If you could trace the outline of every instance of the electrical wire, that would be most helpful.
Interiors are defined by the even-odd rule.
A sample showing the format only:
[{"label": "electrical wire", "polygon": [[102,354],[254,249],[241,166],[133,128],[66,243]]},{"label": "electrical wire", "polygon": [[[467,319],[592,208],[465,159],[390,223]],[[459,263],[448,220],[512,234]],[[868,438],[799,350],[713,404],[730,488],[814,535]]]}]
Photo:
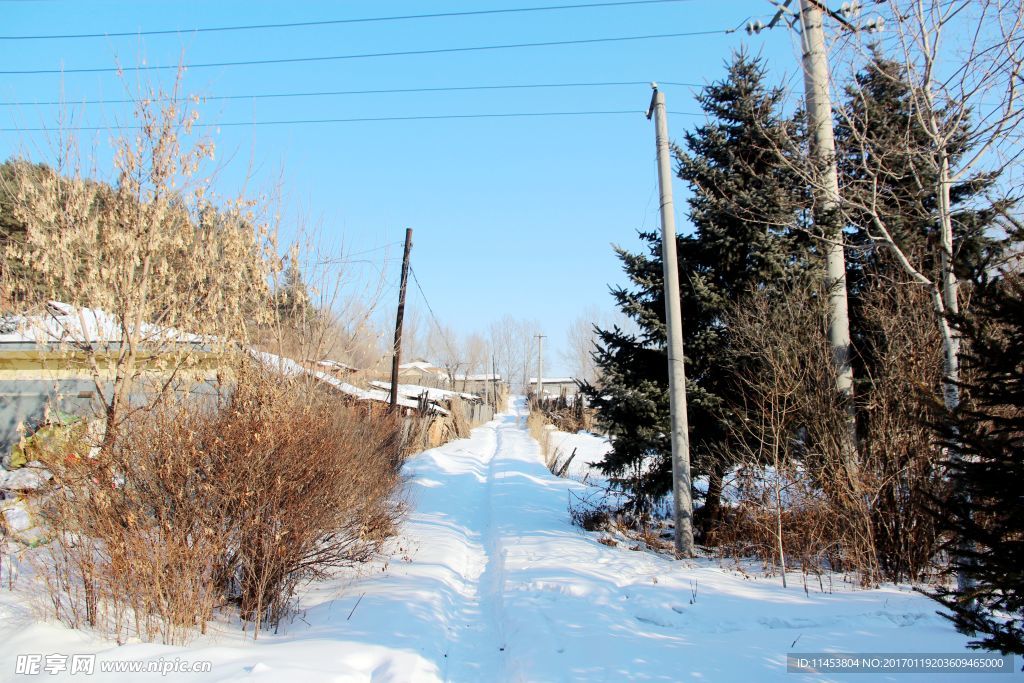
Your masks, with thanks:
[{"label": "electrical wire", "polygon": [[426,306],[430,316],[436,327],[452,359],[457,358],[457,354],[454,353],[449,343],[448,336],[442,327],[429,302],[418,279],[412,266],[410,264],[409,272],[418,290],[423,301]]},{"label": "electrical wire", "polygon": [[189,64],[174,64],[56,69],[1,70],[0,75],[27,75],[105,73],[123,73],[127,71],[185,70],[224,67],[253,66],[318,62],[404,56],[416,56],[545,47],[595,44],[730,34],[736,32],[735,28],[672,33],[637,35],[554,41],[548,41],[412,50],[304,57],[216,62]]},{"label": "electrical wire", "polygon": [[[487,119],[541,117],[595,116],[616,115],[647,115],[643,109],[630,110],[537,112],[485,113],[461,114],[395,116],[310,119],[212,123],[196,123],[193,127],[217,128],[251,126],[324,124],[370,122],[455,120],[460,119]],[[14,127],[0,128],[0,132],[45,132],[54,130],[94,132],[112,130],[139,130],[143,126],[133,125],[110,125],[108,126],[72,126],[59,128],[35,127],[20,128]],[[668,114],[687,116],[703,116],[699,113],[671,111]]]},{"label": "electrical wire", "polygon": [[[241,94],[198,96],[203,101],[220,101],[262,99],[276,99],[310,97],[392,94],[452,92],[527,89],[635,86],[649,85],[649,81],[617,81],[611,82],[541,83],[426,87],[381,89],[323,91]],[[59,100],[30,102],[0,101],[0,106],[38,106],[78,104],[94,105],[127,104],[138,102],[137,98],[85,100]],[[664,81],[656,81],[661,85],[688,87],[702,87],[702,84]],[[186,101],[191,98],[184,96],[156,98],[160,101]]]},{"label": "electrical wire", "polygon": [[692,0],[620,0],[610,2],[493,9],[375,17],[320,20],[298,22],[210,27],[200,27],[188,29],[173,29],[95,33],[64,34],[14,35],[0,36],[0,40],[30,40],[81,39],[167,35],[181,34],[292,28],[365,23],[488,15],[547,11],[662,4],[694,1]]}]

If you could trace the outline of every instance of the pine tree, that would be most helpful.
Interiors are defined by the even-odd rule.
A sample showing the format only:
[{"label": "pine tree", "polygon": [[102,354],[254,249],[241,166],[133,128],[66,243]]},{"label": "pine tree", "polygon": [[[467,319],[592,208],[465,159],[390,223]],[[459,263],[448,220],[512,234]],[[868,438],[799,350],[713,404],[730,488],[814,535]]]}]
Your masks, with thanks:
[{"label": "pine tree", "polygon": [[[694,235],[677,237],[679,259],[693,475],[710,475],[705,520],[715,511],[722,473],[730,463],[722,457],[728,450],[729,428],[734,369],[721,351],[731,340],[723,318],[728,306],[754,288],[771,288],[788,277],[787,272],[804,266],[801,240],[792,229],[800,206],[800,184],[793,167],[779,158],[798,134],[796,123],[780,116],[782,92],[766,86],[762,61],[739,52],[727,66],[727,77],[706,87],[698,99],[710,121],[684,136],[685,149],[676,147],[677,174],[690,185],[694,195],[688,200]],[[606,474],[621,477],[639,509],[671,488],[663,284],[660,241],[655,233],[640,233],[647,246],[646,254],[616,249],[631,285],[612,290],[619,308],[637,324],[638,334],[627,334],[620,329],[600,330],[596,359],[603,376],[601,387],[583,387],[613,438],[613,448],[600,466]]]},{"label": "pine tree", "polygon": [[973,314],[960,320],[958,325],[970,349],[964,364],[974,375],[963,387],[968,397],[956,415],[945,415],[938,428],[946,443],[959,450],[960,456],[947,463],[949,475],[962,484],[952,501],[944,501],[936,510],[952,538],[948,548],[953,557],[955,569],[970,579],[967,590],[940,590],[933,596],[953,613],[949,616],[961,632],[983,636],[971,646],[1024,655],[1024,457],[1024,276],[1018,273],[992,283],[976,294]]},{"label": "pine tree", "polygon": [[284,269],[281,283],[277,293],[277,309],[280,320],[287,323],[297,325],[310,321],[315,315],[315,311],[311,301],[309,292],[298,263],[293,258]]}]

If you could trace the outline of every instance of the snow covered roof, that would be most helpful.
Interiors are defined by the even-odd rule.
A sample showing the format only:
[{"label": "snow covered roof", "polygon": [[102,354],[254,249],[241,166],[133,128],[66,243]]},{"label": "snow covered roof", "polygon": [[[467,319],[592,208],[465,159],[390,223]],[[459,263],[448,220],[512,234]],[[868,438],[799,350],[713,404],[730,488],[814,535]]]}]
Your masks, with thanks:
[{"label": "snow covered roof", "polygon": [[[417,398],[426,393],[428,400],[448,400],[454,397],[458,397],[462,399],[477,402],[481,400],[479,396],[472,394],[427,387],[411,384],[398,384],[398,391],[399,395]],[[371,386],[380,388],[390,392],[390,383],[385,381],[370,381]]]},{"label": "snow covered roof", "polygon": [[[0,320],[0,344],[15,345],[54,345],[63,343],[92,344],[117,344],[121,342],[121,326],[115,316],[101,309],[79,307],[56,301],[49,301],[43,314],[7,316]],[[210,338],[144,322],[142,326],[143,339],[149,342],[199,344],[211,341]]]},{"label": "snow covered roof", "polygon": [[[570,377],[547,377],[543,378],[543,384],[561,384],[576,383],[576,378]],[[529,384],[537,384],[537,378],[532,376],[529,380]]]},{"label": "snow covered roof", "polygon": [[426,371],[439,372],[443,372],[443,370],[426,361],[418,360],[398,365],[400,370],[407,369],[416,369]]},{"label": "snow covered roof", "polygon": [[348,372],[356,372],[359,370],[352,366],[337,360],[320,360],[317,364],[323,367],[333,370],[338,370]]},{"label": "snow covered roof", "polygon": [[500,374],[457,374],[453,377],[455,381],[501,381],[502,379]]},{"label": "snow covered roof", "polygon": [[[266,366],[275,369],[290,377],[302,374],[313,377],[342,393],[360,400],[390,403],[390,392],[373,389],[363,389],[342,381],[336,378],[328,373],[308,368],[294,360],[267,352],[250,349],[250,353]],[[403,397],[400,390],[397,405],[418,410],[420,406],[418,401],[407,397]],[[431,411],[443,414],[449,413],[444,408],[431,404]]]}]

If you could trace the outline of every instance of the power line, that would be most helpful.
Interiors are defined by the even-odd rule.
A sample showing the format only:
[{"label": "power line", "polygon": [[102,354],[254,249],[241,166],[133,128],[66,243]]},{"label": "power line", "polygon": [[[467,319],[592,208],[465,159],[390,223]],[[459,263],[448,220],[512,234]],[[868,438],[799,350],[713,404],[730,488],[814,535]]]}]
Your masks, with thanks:
[{"label": "power line", "polygon": [[334,25],[442,18],[535,12],[546,11],[661,4],[694,1],[692,0],[621,0],[612,2],[526,7],[407,15],[321,20],[298,22],[210,27],[200,27],[188,29],[171,29],[98,33],[19,35],[0,36],[0,40],[27,40],[80,39],[147,36],[273,29],[308,27]]},{"label": "power line", "polygon": [[[485,113],[433,115],[391,116],[315,119],[279,120],[240,122],[210,123],[196,123],[193,127],[219,128],[224,127],[321,124],[370,122],[469,119],[587,116],[624,115],[642,115],[646,112],[639,110],[610,110],[608,111],[576,111]],[[138,130],[143,127],[136,125],[110,125],[108,126],[74,126],[59,128],[36,127],[22,128],[0,128],[0,132],[44,132],[53,130],[72,131]],[[688,116],[703,116],[699,113],[673,111],[669,114]]]},{"label": "power line", "polygon": [[430,49],[320,56],[201,63],[188,65],[178,64],[57,69],[1,70],[0,75],[27,75],[105,73],[122,73],[128,71],[167,70],[190,69],[318,62],[404,56],[418,56],[438,54],[449,54],[482,51],[593,44],[716,35],[734,33],[736,28],[686,32],[608,37],[584,39],[534,42]]},{"label": "power line", "polygon": [[454,352],[449,344],[448,337],[439,322],[419,282],[414,270],[410,264],[409,272],[418,290],[423,301],[426,306],[430,316],[436,327],[450,355],[451,359],[455,360],[458,356]]},{"label": "power line", "polygon": [[[649,85],[649,81],[619,81],[613,82],[541,83],[426,87],[380,89],[320,91],[242,94],[200,96],[201,100],[216,101],[263,99],[276,99],[310,97],[417,93],[424,93],[523,89],[641,86]],[[128,104],[137,102],[139,98],[124,98],[120,99],[49,101],[26,102],[6,101],[0,102],[0,106],[40,106],[78,104],[106,105],[111,104]],[[688,87],[702,87],[702,84],[677,82],[657,81],[661,85]],[[156,98],[162,101],[188,101],[189,97],[179,96],[175,97]]]}]

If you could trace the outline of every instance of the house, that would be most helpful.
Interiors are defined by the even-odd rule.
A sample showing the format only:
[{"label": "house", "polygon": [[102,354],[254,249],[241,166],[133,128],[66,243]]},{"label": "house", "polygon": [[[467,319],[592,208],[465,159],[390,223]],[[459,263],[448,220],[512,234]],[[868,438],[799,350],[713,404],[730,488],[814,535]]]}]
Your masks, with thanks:
[{"label": "house", "polygon": [[450,385],[448,372],[443,368],[438,367],[425,360],[418,359],[413,361],[399,365],[398,379],[400,383],[436,388],[446,388]]},{"label": "house", "polygon": [[[572,377],[545,377],[542,384],[545,397],[554,398],[563,394],[567,397],[575,396],[578,392],[578,387],[577,380]],[[537,394],[537,378],[532,376],[529,380],[529,392],[533,394]]]},{"label": "house", "polygon": [[[43,314],[29,316],[6,316],[0,320],[0,460],[5,460],[11,449],[22,437],[48,421],[48,417],[63,415],[89,419],[100,414],[113,389],[115,368],[113,362],[121,347],[121,331],[115,317],[99,309],[79,308],[58,302],[50,302]],[[145,325],[142,333],[163,351],[158,355],[137,358],[145,378],[160,381],[178,375],[180,355],[189,357],[187,379],[182,373],[181,380],[194,380],[189,392],[216,394],[218,368],[203,357],[210,350],[206,340],[198,336]],[[131,404],[143,400],[143,396],[137,391],[127,398]]]},{"label": "house", "polygon": [[479,395],[489,394],[495,391],[495,387],[500,392],[504,387],[504,383],[500,374],[494,374],[486,373],[484,374],[456,374],[454,377],[454,389],[459,391],[471,393]]}]

